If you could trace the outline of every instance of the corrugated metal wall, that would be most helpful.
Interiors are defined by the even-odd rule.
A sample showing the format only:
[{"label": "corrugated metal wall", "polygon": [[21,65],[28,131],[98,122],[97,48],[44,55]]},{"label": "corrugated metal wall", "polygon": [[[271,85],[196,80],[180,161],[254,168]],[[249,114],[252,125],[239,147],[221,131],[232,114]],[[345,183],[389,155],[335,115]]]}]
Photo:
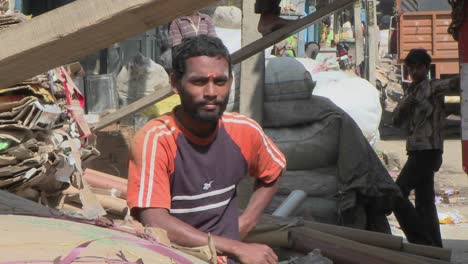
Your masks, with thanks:
[{"label": "corrugated metal wall", "polygon": [[450,11],[451,9],[450,4],[449,6],[448,1],[444,0],[401,0],[401,8],[403,12],[427,11]]},{"label": "corrugated metal wall", "polygon": [[418,10],[418,0],[401,0],[401,11],[404,12],[414,12]]}]

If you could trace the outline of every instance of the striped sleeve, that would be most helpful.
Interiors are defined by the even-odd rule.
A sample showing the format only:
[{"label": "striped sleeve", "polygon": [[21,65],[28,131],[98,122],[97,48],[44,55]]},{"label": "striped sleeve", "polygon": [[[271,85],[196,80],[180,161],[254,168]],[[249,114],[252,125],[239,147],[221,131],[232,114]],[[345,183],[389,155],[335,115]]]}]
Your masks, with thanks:
[{"label": "striped sleeve", "polygon": [[171,167],[173,167],[173,163],[167,150],[169,149],[167,146],[167,136],[173,133],[164,124],[147,129],[145,128],[136,135],[131,146],[131,155],[129,163],[128,185],[127,200],[129,208],[148,208],[153,207],[170,209],[171,205],[170,182],[169,178],[171,173]]},{"label": "striped sleeve", "polygon": [[171,46],[172,47],[173,47],[181,43],[183,38],[181,30],[176,20],[175,20],[170,23],[169,32],[169,42]]},{"label": "striped sleeve", "polygon": [[210,18],[212,17],[206,16],[207,29],[208,31],[207,35],[210,36],[214,37],[218,37],[216,33],[215,26],[213,20]]},{"label": "striped sleeve", "polygon": [[264,132],[260,125],[253,120],[242,115],[230,113],[223,116],[223,121],[228,124],[236,124],[235,126],[231,126],[230,132],[235,142],[239,145],[246,160],[249,166],[249,175],[260,179],[266,183],[272,182],[278,178],[283,170],[286,166],[286,160],[284,155],[275,144]]}]

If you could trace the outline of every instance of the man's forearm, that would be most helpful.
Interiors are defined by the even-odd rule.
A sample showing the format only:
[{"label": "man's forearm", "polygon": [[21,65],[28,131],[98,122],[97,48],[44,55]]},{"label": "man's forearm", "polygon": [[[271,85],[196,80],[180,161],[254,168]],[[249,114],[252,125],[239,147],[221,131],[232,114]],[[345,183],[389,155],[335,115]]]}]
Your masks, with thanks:
[{"label": "man's forearm", "polygon": [[[142,223],[146,226],[156,227],[164,229],[168,234],[169,239],[174,243],[181,246],[190,247],[196,247],[203,246],[208,244],[208,234],[197,229],[187,224],[172,216],[168,212],[160,211],[165,209],[153,208],[151,209],[146,209],[141,211],[140,216]],[[237,241],[217,236],[211,236],[215,241],[216,249],[225,255],[232,256],[236,256],[239,242]]]},{"label": "man's forearm", "polygon": [[256,182],[256,187],[250,199],[247,207],[242,214],[240,218],[240,226],[241,236],[245,236],[249,231],[254,228],[263,213],[265,208],[268,206],[279,187],[279,179],[269,184],[265,184],[259,181]]}]

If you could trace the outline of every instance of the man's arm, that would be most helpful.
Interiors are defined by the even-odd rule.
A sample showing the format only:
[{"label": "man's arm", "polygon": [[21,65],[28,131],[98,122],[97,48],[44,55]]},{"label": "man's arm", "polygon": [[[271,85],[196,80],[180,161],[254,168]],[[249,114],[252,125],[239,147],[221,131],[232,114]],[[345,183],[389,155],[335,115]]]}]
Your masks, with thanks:
[{"label": "man's arm", "polygon": [[405,95],[400,103],[398,104],[393,113],[393,124],[398,127],[400,127],[408,116],[410,112],[411,108],[412,105],[416,104],[416,103],[415,99],[411,96]]},{"label": "man's arm", "polygon": [[457,76],[452,78],[432,81],[432,85],[434,85],[434,88],[436,95],[457,94],[461,93],[460,92],[460,77],[459,75]]},{"label": "man's arm", "polygon": [[177,20],[173,20],[170,24],[169,31],[169,42],[171,46],[172,47],[173,47],[181,43],[183,38],[182,34],[178,25]]},{"label": "man's arm", "polygon": [[242,214],[239,219],[239,226],[241,238],[242,239],[255,227],[258,221],[263,213],[264,209],[268,206],[276,192],[279,186],[279,181],[278,179],[271,183],[267,184],[262,181],[257,179],[255,183],[255,189],[252,195],[246,208]]},{"label": "man's arm", "polygon": [[212,17],[206,16],[206,19],[208,31],[208,36],[217,37],[218,37],[216,33],[215,26],[213,20],[210,18]]},{"label": "man's arm", "polygon": [[[203,246],[208,244],[208,234],[201,231],[189,225],[170,215],[167,209],[161,208],[149,208],[145,209],[139,209],[139,214],[141,222],[146,226],[158,227],[166,230],[171,241],[172,242],[179,245],[189,247],[194,247]],[[215,242],[216,249],[221,252],[221,254],[226,255],[235,259],[241,263],[261,263],[276,264],[278,260],[272,249],[265,245],[255,244],[249,244],[217,236],[212,236]]]}]

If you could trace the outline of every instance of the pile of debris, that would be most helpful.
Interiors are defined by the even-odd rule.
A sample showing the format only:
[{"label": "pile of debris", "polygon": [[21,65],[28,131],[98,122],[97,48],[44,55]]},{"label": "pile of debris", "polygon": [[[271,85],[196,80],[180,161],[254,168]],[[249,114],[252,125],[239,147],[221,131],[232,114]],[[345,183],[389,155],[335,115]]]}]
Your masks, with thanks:
[{"label": "pile of debris", "polygon": [[[72,67],[61,67],[6,88],[0,88],[0,188],[53,208],[59,208],[63,205],[64,197],[63,191],[72,185],[79,189],[83,189],[82,172],[82,162],[90,159],[100,154],[91,143],[91,133],[83,117],[83,98],[71,80],[70,74]],[[0,30],[26,21],[27,17],[19,13],[0,9]]]},{"label": "pile of debris", "polygon": [[[69,105],[64,98],[57,98],[51,90],[52,86],[48,75],[41,75],[11,87],[0,89],[0,188],[51,207],[58,207],[63,199],[62,191],[67,188],[73,183],[79,187],[81,183],[81,162],[95,156],[99,153],[91,145],[87,145],[87,140],[83,139],[85,135],[89,136],[73,116]],[[61,79],[51,73],[57,84],[63,85]]]},{"label": "pile of debris", "polygon": [[0,31],[7,28],[11,26],[28,20],[28,17],[20,13],[9,10],[8,10],[7,6],[3,6],[1,7],[0,8]]}]

